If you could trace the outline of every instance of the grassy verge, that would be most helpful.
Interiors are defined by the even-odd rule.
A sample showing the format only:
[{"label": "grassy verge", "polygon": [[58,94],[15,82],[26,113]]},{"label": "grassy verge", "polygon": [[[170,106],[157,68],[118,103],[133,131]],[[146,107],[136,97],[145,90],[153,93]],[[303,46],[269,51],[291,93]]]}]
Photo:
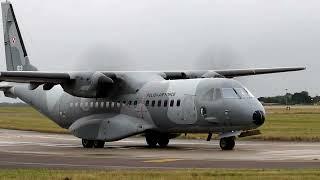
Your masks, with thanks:
[{"label": "grassy verge", "polygon": [[[272,106],[270,107],[266,107],[267,115],[266,123],[261,127],[262,135],[245,138],[243,139],[272,140],[295,141],[311,141],[320,142],[320,106],[302,106],[292,107],[291,110],[286,110],[285,107],[277,106]],[[30,107],[26,106],[27,107],[0,107],[0,128],[24,130],[30,130],[44,132],[63,133],[67,133],[66,130],[59,127],[54,123]],[[205,139],[207,135],[205,134],[188,134],[187,137],[182,136],[182,138]]]},{"label": "grassy verge", "polygon": [[61,128],[53,122],[32,108],[28,106],[23,106],[21,107],[0,107],[0,128],[9,129],[22,130],[26,130],[42,132],[59,133],[67,133],[67,131],[66,130]]},{"label": "grassy verge", "polygon": [[243,169],[233,169],[229,170],[223,169],[211,169],[201,170],[197,169],[177,170],[109,170],[105,171],[101,170],[57,170],[35,169],[22,169],[20,170],[0,170],[0,179],[31,179],[35,180],[40,179],[75,179],[79,180],[90,179],[108,179],[117,180],[121,179],[138,180],[143,180],[154,179],[158,180],[167,179],[189,180],[194,179],[198,180],[217,179],[231,180],[254,179],[266,180],[269,179],[289,179],[293,180],[297,179],[309,179],[311,180],[320,178],[320,169],[279,169],[275,170],[269,169],[268,170],[256,169],[249,170]]}]

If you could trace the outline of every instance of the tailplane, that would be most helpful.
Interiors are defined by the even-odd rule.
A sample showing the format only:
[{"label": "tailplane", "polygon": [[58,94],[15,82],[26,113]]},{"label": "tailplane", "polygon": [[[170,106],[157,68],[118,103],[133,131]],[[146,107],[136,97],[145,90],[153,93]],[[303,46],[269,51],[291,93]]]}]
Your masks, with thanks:
[{"label": "tailplane", "polygon": [[37,71],[37,68],[36,68],[30,64],[27,53],[17,21],[14,12],[12,4],[9,2],[2,2],[1,4],[2,10],[3,28],[4,36],[5,50],[6,60],[7,70],[10,71]]}]

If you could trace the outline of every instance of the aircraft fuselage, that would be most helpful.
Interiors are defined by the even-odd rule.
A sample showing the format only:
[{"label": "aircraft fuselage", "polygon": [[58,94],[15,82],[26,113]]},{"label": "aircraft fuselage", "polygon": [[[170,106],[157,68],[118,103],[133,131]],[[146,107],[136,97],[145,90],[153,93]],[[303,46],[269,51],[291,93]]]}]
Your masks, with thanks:
[{"label": "aircraft fuselage", "polygon": [[13,90],[13,94],[32,106],[50,118],[59,125],[64,128],[68,128],[77,120],[83,117],[98,114],[107,114],[106,118],[110,118],[117,115],[122,114],[141,119],[154,125],[154,130],[161,132],[172,133],[186,133],[190,132],[201,133],[215,132],[214,133],[253,129],[259,127],[264,122],[256,122],[253,118],[255,112],[260,112],[263,116],[265,112],[260,102],[251,95],[251,93],[235,80],[220,78],[205,78],[201,79],[152,81],[145,84],[133,94],[121,94],[117,96],[105,98],[81,98],[72,96],[64,92],[61,86],[55,86],[52,90],[44,91],[41,86],[34,90],[28,90],[28,86],[24,85],[17,85]]}]

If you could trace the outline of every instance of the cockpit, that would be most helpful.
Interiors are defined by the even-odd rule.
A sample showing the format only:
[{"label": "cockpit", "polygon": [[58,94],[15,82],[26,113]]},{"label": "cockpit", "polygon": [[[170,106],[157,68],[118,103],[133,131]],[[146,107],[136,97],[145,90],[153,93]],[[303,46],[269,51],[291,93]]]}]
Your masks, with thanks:
[{"label": "cockpit", "polygon": [[234,80],[230,79],[220,79],[206,79],[202,81],[204,83],[198,84],[196,97],[198,97],[197,103],[199,107],[199,114],[203,121],[212,124],[219,126],[229,126],[246,127],[255,128],[261,126],[265,121],[265,111],[263,107],[260,102],[256,99],[250,91],[240,83]]},{"label": "cockpit", "polygon": [[206,101],[213,101],[219,99],[250,99],[254,98],[254,97],[250,91],[245,88],[241,87],[237,87],[239,88],[213,88],[206,92],[207,93],[202,94],[200,99]]}]

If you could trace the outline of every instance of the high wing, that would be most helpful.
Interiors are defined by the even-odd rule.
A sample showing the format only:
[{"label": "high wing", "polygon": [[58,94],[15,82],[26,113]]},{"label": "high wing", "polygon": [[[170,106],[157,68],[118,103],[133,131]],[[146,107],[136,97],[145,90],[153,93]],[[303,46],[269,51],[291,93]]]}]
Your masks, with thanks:
[{"label": "high wing", "polygon": [[[283,68],[269,68],[247,69],[242,69],[220,70],[213,70],[191,71],[170,71],[164,72],[157,71],[151,72],[144,72],[147,73],[151,73],[158,74],[165,79],[190,79],[212,77],[221,77],[232,78],[242,76],[246,76],[266,74],[285,72],[306,70],[306,67],[287,67]],[[48,84],[46,83],[55,84],[60,84],[67,83],[82,77],[92,76],[96,73],[94,72],[74,72],[70,73],[66,72],[54,72],[32,71],[8,71],[4,72],[0,72],[0,81],[14,82],[23,83],[33,83]],[[109,79],[113,80],[117,79],[119,74],[124,74],[127,72],[115,71],[111,71],[109,72],[98,72],[99,74],[101,73]],[[136,72],[132,71],[127,73],[133,74]],[[138,73],[144,73],[142,72],[137,72]]]}]

